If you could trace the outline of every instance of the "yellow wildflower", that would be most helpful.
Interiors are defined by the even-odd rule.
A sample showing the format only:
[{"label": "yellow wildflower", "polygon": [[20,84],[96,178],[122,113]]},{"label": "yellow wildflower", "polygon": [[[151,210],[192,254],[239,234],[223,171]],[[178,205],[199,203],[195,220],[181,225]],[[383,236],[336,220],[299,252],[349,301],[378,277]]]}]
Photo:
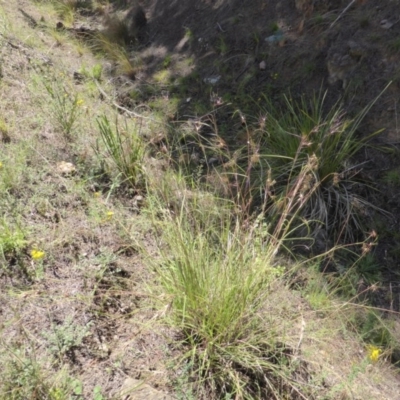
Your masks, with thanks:
[{"label": "yellow wildflower", "polygon": [[111,220],[114,214],[114,212],[112,211],[107,211],[106,214],[106,221],[107,221]]},{"label": "yellow wildflower", "polygon": [[81,99],[80,99],[76,101],[76,105],[79,106],[83,105],[84,101]]},{"label": "yellow wildflower", "polygon": [[373,362],[377,362],[382,352],[382,350],[377,347],[373,345],[369,345],[367,348],[368,354],[368,358]]},{"label": "yellow wildflower", "polygon": [[101,192],[96,192],[92,195],[96,198],[100,198],[101,196]]},{"label": "yellow wildflower", "polygon": [[30,253],[33,260],[38,261],[44,258],[45,254],[45,252],[37,249],[32,249]]},{"label": "yellow wildflower", "polygon": [[3,163],[1,161],[0,164],[0,170],[3,166]]}]

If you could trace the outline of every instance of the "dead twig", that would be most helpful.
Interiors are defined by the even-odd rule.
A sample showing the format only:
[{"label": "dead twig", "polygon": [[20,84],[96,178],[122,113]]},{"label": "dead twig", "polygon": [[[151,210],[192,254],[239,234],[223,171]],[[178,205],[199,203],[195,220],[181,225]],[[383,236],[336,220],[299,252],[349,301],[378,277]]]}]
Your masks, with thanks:
[{"label": "dead twig", "polygon": [[109,101],[110,101],[113,106],[118,109],[125,112],[125,113],[136,118],[146,119],[151,120],[156,122],[157,121],[153,118],[144,116],[134,111],[128,110],[128,109],[121,106],[110,97],[99,84],[97,80],[94,80],[97,87],[100,93]]},{"label": "dead twig", "polygon": [[355,2],[357,0],[352,0],[348,5],[332,23],[329,27],[330,30],[334,25],[348,10]]}]

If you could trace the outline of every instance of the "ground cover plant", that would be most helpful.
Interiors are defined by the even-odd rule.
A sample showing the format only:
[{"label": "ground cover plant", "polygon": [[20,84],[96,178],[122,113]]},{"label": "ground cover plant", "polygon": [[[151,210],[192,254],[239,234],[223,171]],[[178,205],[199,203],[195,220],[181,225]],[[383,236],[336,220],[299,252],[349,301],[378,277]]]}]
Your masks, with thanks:
[{"label": "ground cover plant", "polygon": [[[212,111],[189,117],[179,115],[182,100],[169,94],[177,56],[162,52],[162,71],[172,72],[170,80],[156,78],[146,85],[152,88],[148,104],[134,103],[142,97],[135,83],[147,80],[139,74],[155,56],[143,56],[143,63],[133,74],[118,68],[119,57],[93,55],[93,41],[74,35],[88,15],[95,27],[104,2],[49,2],[0,2],[0,57],[2,64],[0,82],[0,211],[0,305],[0,399],[174,399],[300,399],[395,398],[398,393],[398,374],[388,361],[396,362],[398,314],[367,305],[368,295],[376,292],[380,276],[375,270],[378,257],[374,252],[376,237],[371,234],[353,245],[351,253],[342,251],[347,245],[327,246],[322,257],[307,254],[306,260],[291,247],[295,234],[304,241],[317,224],[328,224],[328,234],[335,218],[340,222],[332,231],[343,231],[338,209],[348,211],[347,221],[356,218],[348,183],[341,175],[340,204],[336,195],[335,174],[352,174],[351,160],[364,141],[354,142],[356,122],[344,118],[340,108],[323,111],[323,96],[296,103],[287,98],[283,108],[270,107],[265,121],[257,115],[225,114],[218,93],[211,93]],[[315,196],[333,198],[331,211],[315,216]],[[236,148],[222,136],[234,126],[246,137]],[[216,41],[219,55],[228,57],[232,45],[228,36]],[[142,57],[120,46],[126,60]],[[67,30],[53,32],[61,17]],[[197,44],[197,39],[186,29],[186,39]],[[131,102],[118,91],[120,81]],[[246,119],[259,121],[252,127]],[[184,98],[185,105],[195,100]],[[134,52],[142,45],[135,42]]]}]

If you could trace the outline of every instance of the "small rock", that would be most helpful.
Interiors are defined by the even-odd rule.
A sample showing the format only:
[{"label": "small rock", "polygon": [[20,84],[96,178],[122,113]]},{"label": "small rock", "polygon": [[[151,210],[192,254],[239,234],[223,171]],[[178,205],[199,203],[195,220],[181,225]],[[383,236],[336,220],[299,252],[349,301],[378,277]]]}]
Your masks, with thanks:
[{"label": "small rock", "polygon": [[213,76],[206,78],[203,79],[204,83],[211,84],[211,85],[215,85],[220,80],[221,76],[219,75],[217,76]]},{"label": "small rock", "polygon": [[260,62],[259,64],[259,68],[262,72],[263,71],[266,69],[266,63],[264,60]]},{"label": "small rock", "polygon": [[278,44],[284,40],[284,34],[282,30],[277,30],[274,34],[266,38],[265,41],[271,44]]},{"label": "small rock", "polygon": [[134,203],[136,206],[141,207],[143,205],[144,201],[144,197],[140,195],[136,195],[134,198]]},{"label": "small rock", "polygon": [[148,385],[142,381],[135,379],[131,378],[127,378],[124,382],[120,391],[119,395],[125,400],[172,400],[172,397],[167,394],[157,390]]},{"label": "small rock", "polygon": [[62,161],[58,163],[57,162],[56,171],[56,172],[62,175],[63,176],[69,176],[75,174],[76,170],[76,168],[73,164],[69,162]]},{"label": "small rock", "polygon": [[384,29],[389,29],[395,24],[385,19],[383,19],[380,23],[381,27]]}]

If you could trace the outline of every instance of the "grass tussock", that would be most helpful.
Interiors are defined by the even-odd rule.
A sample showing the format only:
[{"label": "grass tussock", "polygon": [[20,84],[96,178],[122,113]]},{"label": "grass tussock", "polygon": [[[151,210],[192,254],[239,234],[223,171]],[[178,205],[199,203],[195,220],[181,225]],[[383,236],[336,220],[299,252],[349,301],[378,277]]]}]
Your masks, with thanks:
[{"label": "grass tussock", "polygon": [[114,63],[116,67],[116,73],[130,77],[134,79],[136,74],[142,66],[142,60],[137,56],[131,55],[124,46],[114,40],[112,36],[110,37],[105,33],[99,33],[92,38],[91,43],[91,48],[93,52],[102,54],[107,59],[108,59]]},{"label": "grass tussock", "polygon": [[98,128],[104,145],[106,149],[106,156],[114,164],[118,171],[122,176],[122,180],[128,183],[137,190],[143,189],[145,185],[145,177],[144,160],[146,152],[145,146],[140,136],[140,125],[128,126],[126,122],[124,127],[120,127],[118,121],[112,125],[106,116],[103,115],[97,119]]},{"label": "grass tussock", "polygon": [[[316,228],[322,225],[330,237],[341,238],[348,242],[356,240],[354,232],[362,231],[362,219],[372,209],[376,208],[354,189],[355,184],[362,185],[357,175],[363,167],[354,162],[354,158],[380,131],[361,137],[357,136],[357,130],[365,116],[377,99],[363,110],[354,118],[347,117],[338,103],[327,112],[324,107],[325,95],[316,95],[308,102],[304,97],[298,103],[285,96],[284,109],[278,110],[271,105],[261,129],[262,141],[261,147],[269,148],[270,154],[265,156],[263,161],[272,172],[271,178],[276,182],[273,191],[276,198],[274,207],[278,213],[291,198],[294,190],[299,184],[299,178],[306,165],[310,166],[306,177],[300,180],[299,200],[296,207],[304,221],[309,221]],[[302,201],[306,196],[308,201]]]},{"label": "grass tussock", "polygon": [[258,218],[245,228],[242,220],[228,217],[232,212],[232,203],[215,198],[213,207],[208,202],[206,207],[192,198],[182,196],[179,210],[172,212],[165,209],[160,218],[160,204],[156,201],[150,205],[155,228],[160,234],[160,261],[156,266],[171,312],[171,322],[180,332],[184,355],[180,365],[190,368],[190,379],[195,379],[198,396],[217,398],[233,396],[239,399],[272,398],[280,399],[292,393],[294,397],[303,392],[302,384],[291,379],[291,368],[295,368],[287,353],[291,351],[281,344],[283,339],[277,334],[275,326],[266,325],[262,309],[270,293],[270,286],[284,271],[275,258],[280,241],[269,235],[267,228]]},{"label": "grass tussock", "polygon": [[79,118],[79,116],[82,111],[83,100],[79,96],[79,94],[70,87],[64,86],[57,76],[51,81],[42,78],[42,83],[47,93],[51,100],[50,107],[51,116],[54,120],[54,122],[66,138],[71,138],[75,131]]}]

